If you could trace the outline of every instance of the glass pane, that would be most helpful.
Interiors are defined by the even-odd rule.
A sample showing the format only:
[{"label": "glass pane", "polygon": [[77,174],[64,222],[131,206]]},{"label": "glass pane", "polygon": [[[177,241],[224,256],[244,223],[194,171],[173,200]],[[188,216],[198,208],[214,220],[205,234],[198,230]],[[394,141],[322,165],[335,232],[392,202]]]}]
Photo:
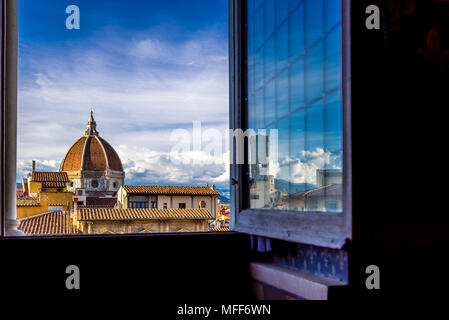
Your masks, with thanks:
[{"label": "glass pane", "polygon": [[288,91],[289,85],[289,74],[287,69],[281,73],[277,76],[276,81],[276,113],[278,118],[281,118],[287,115],[289,111],[289,89]]},{"label": "glass pane", "polygon": [[266,39],[274,32],[275,28],[275,21],[276,15],[275,17],[276,9],[276,0],[267,0],[265,1],[264,10],[264,22],[265,32],[264,34]]},{"label": "glass pane", "polygon": [[[304,6],[305,4],[305,25],[306,33],[305,31],[306,49],[312,45],[317,41],[319,41],[323,34],[323,0],[306,0]],[[283,1],[279,0],[277,1]],[[335,0],[333,1],[339,1]]]},{"label": "glass pane", "polygon": [[276,103],[275,82],[276,81],[272,80],[265,85],[265,104],[267,107],[266,106],[265,113],[261,115],[264,117],[266,126],[270,125],[271,124],[275,121],[276,113],[275,105]]},{"label": "glass pane", "polygon": [[321,97],[323,94],[323,47],[322,42],[320,42],[309,50],[305,58],[305,67],[306,71],[305,78],[305,94],[306,98],[309,103],[316,99]]},{"label": "glass pane", "polygon": [[[248,18],[248,47],[252,48],[261,36],[265,39],[259,46],[264,49],[264,59],[257,58],[258,52],[248,51],[248,74],[265,74],[265,82],[260,82],[260,87],[264,89],[264,108],[248,108],[249,127],[255,130],[255,143],[259,152],[256,163],[250,163],[250,208],[257,208],[308,211],[338,212],[342,210],[342,105],[341,78],[342,74],[341,27],[341,12],[339,0],[279,0],[265,1],[264,8],[275,7],[274,15],[265,11],[262,26],[258,21],[258,9],[249,7]],[[248,85],[249,106],[260,104],[260,95],[258,90]],[[258,123],[257,127],[250,127],[254,123]]]},{"label": "glass pane", "polygon": [[302,54],[304,50],[304,6],[302,5],[298,8],[296,8],[294,12],[290,15],[289,22],[290,23],[289,28],[289,59],[295,59],[299,57],[297,56]]},{"label": "glass pane", "polygon": [[277,1],[276,12],[276,21],[278,25],[283,24],[288,15],[288,1]]}]

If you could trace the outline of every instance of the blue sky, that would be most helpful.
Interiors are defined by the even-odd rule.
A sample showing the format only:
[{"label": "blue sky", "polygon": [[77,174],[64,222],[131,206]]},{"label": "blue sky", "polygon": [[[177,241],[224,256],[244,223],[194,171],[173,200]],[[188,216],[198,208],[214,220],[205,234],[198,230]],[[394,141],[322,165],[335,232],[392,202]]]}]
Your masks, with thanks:
[{"label": "blue sky", "polygon": [[[101,1],[19,0],[19,76],[18,179],[30,169],[31,160],[36,159],[39,170],[56,170],[66,151],[83,133],[92,107],[100,134],[116,148],[124,165],[128,184],[192,184],[215,183],[226,188],[228,180],[224,163],[214,163],[207,165],[174,165],[167,157],[172,145],[167,141],[171,131],[178,128],[191,129],[193,120],[201,121],[204,128],[223,130],[228,127],[228,0],[153,0]],[[80,8],[80,30],[68,30],[65,26],[66,17],[65,8],[73,4]]]}]

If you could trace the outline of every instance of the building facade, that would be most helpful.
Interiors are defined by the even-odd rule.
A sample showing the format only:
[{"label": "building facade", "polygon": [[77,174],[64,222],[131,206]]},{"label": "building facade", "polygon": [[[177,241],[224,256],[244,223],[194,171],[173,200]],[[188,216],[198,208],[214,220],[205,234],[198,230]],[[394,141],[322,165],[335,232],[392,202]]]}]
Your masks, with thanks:
[{"label": "building facade", "polygon": [[24,233],[31,235],[74,234],[122,234],[155,233],[198,232],[210,232],[209,223],[213,218],[207,209],[121,209],[103,208],[99,209],[89,208],[84,208],[68,212],[48,212],[21,220],[19,227]]},{"label": "building facade", "polygon": [[23,186],[22,184],[23,195],[18,197],[16,201],[17,218],[21,219],[41,214],[50,211],[68,211],[73,209],[73,194],[68,189],[69,180],[67,174],[64,172],[36,172],[34,168],[34,161],[33,164],[33,170],[26,179],[23,179]]},{"label": "building facade", "polygon": [[214,219],[217,217],[218,205],[218,198],[219,194],[214,185],[202,187],[170,186],[133,186],[125,185],[120,188],[117,195],[118,207],[123,209],[134,208],[147,208],[170,209],[190,209],[203,208],[208,210],[212,215]]}]

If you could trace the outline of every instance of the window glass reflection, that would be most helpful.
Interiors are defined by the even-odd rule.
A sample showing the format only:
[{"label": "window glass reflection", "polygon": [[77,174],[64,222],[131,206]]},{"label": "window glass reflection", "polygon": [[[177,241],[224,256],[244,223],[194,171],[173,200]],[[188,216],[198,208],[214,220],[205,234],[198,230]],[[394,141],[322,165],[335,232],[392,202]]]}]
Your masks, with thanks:
[{"label": "window glass reflection", "polygon": [[[341,62],[342,58],[341,43],[341,5],[339,0],[250,0],[248,7],[248,121],[251,129],[266,129],[266,133],[259,133],[253,141],[257,145],[256,150],[266,150],[266,159],[262,159],[260,152],[255,163],[250,163],[250,207],[255,208],[312,211],[338,212],[342,210],[342,123]],[[270,129],[276,130],[276,136],[271,135]],[[263,143],[267,144],[266,149],[261,148]]]}]

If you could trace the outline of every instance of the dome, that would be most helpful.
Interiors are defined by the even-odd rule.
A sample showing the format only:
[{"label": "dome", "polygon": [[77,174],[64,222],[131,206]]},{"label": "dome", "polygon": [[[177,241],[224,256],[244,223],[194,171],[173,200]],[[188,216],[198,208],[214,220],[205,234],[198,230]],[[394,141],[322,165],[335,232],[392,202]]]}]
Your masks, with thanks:
[{"label": "dome", "polygon": [[104,171],[108,170],[119,171],[123,171],[123,167],[120,159],[117,153],[109,143],[99,136],[98,132],[96,129],[96,123],[93,117],[93,112],[91,112],[90,118],[87,124],[87,128],[83,136],[74,143],[65,156],[61,163],[59,171]]}]

